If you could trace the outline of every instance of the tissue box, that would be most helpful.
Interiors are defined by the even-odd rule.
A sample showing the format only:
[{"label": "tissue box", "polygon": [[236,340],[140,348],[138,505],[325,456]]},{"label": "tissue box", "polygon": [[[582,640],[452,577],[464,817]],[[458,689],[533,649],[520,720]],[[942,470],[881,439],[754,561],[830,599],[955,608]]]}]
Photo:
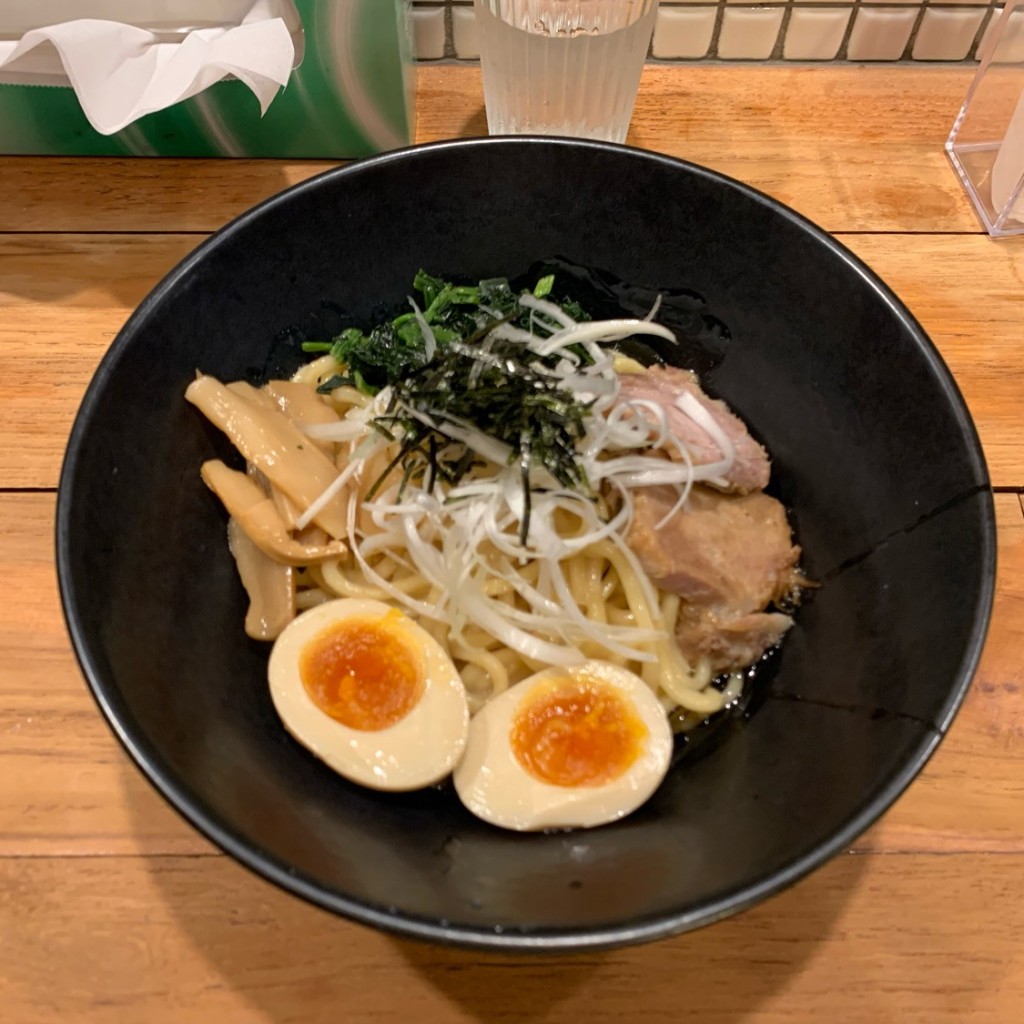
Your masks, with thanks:
[{"label": "tissue box", "polygon": [[[104,136],[90,123],[70,82],[62,77],[33,75],[33,63],[57,62],[59,52],[49,43],[39,47],[10,74],[0,67],[0,154],[55,154],[59,155],[322,158],[353,158],[403,146],[413,141],[415,110],[410,0],[286,0],[296,65],[264,114],[244,70],[221,61],[216,78],[234,69],[234,75],[203,88],[190,98],[141,117],[115,133]],[[282,4],[259,0],[5,0],[0,5],[0,44],[22,41],[27,31],[81,18],[123,21],[154,34],[169,47],[180,43],[194,30],[218,31],[258,15],[254,8],[278,10]],[[46,81],[66,84],[23,84]]]}]

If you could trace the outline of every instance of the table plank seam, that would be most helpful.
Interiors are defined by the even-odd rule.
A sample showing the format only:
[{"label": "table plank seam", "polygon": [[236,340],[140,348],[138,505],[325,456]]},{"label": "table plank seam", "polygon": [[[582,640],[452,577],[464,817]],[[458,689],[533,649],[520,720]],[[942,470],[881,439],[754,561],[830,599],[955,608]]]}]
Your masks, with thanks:
[{"label": "table plank seam", "polygon": [[[234,863],[238,863],[232,856],[220,850],[212,849],[208,851],[110,852],[6,852],[0,853],[0,863],[22,861],[104,861],[121,860],[134,862],[141,860],[188,860],[220,858]],[[939,858],[962,857],[1024,857],[1024,849],[980,849],[976,847],[937,850],[908,847],[894,847],[852,846],[838,853],[835,857],[918,857]]]},{"label": "table plank seam", "polygon": [[162,229],[158,231],[142,229],[96,229],[69,231],[54,229],[26,229],[8,230],[0,229],[0,238],[20,238],[73,236],[90,237],[144,237],[148,236],[161,237],[208,237],[217,229],[182,229],[178,230]]},{"label": "table plank seam", "polygon": [[[219,228],[167,229],[132,229],[128,228],[108,229],[11,229],[0,228],[0,238],[71,236],[96,237],[115,237],[119,236],[136,237],[206,237],[214,233]],[[984,236],[985,232],[981,229],[974,231],[950,229],[946,230],[926,229],[898,230],[892,229],[833,229],[825,232],[837,238],[848,237],[890,237],[897,238],[912,237],[916,238],[939,237],[967,237]],[[224,223],[229,223],[232,218],[227,218]]]}]

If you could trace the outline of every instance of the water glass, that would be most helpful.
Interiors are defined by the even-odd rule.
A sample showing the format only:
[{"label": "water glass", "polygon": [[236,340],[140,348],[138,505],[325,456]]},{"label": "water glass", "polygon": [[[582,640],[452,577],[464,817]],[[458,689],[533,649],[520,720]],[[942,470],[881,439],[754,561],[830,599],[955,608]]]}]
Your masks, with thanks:
[{"label": "water glass", "polygon": [[490,134],[519,134],[568,135],[620,142],[625,139],[657,15],[658,0],[475,0],[488,124]]}]

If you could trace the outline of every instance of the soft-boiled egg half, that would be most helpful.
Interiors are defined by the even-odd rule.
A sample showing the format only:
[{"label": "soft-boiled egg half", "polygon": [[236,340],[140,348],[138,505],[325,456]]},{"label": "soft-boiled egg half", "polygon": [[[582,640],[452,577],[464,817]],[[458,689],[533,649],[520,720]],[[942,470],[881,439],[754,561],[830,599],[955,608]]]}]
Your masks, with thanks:
[{"label": "soft-boiled egg half", "polygon": [[649,687],[637,675],[607,662],[589,661],[571,668],[549,668],[506,690],[483,707],[471,722],[466,750],[454,773],[455,790],[466,807],[480,818],[498,826],[521,831],[563,827],[590,827],[617,820],[639,807],[657,789],[669,766],[674,740],[663,708]]},{"label": "soft-boiled egg half", "polygon": [[451,773],[466,746],[469,717],[465,690],[454,664],[435,639],[402,612],[376,600],[338,599],[313,607],[297,617],[281,632],[270,654],[268,673],[273,704],[288,731],[326,764],[350,780],[375,789],[401,791],[417,789],[436,783]]}]

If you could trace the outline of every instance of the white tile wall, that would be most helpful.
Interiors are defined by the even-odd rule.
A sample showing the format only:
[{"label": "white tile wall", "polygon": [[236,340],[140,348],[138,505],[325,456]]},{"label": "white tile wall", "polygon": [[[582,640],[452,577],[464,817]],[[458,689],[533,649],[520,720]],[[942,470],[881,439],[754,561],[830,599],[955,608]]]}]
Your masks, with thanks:
[{"label": "white tile wall", "polygon": [[782,6],[770,7],[741,7],[727,6],[723,11],[718,43],[718,58],[729,60],[747,60],[766,59],[772,55],[785,11]]},{"label": "white tile wall", "polygon": [[786,31],[783,49],[783,58],[790,60],[831,60],[836,57],[843,40],[852,13],[850,9],[838,8],[798,8],[793,8]]},{"label": "white tile wall", "polygon": [[438,59],[444,57],[446,48],[445,11],[440,7],[415,7],[413,11],[414,41],[416,56],[420,59]]},{"label": "white tile wall", "polygon": [[919,13],[919,8],[876,8],[862,7],[857,11],[847,47],[847,58],[856,61],[897,60],[902,56]]},{"label": "white tile wall", "polygon": [[971,50],[986,12],[977,8],[929,8],[925,10],[913,45],[912,56],[914,60],[932,60],[955,61],[964,59]]},{"label": "white tile wall", "polygon": [[457,7],[452,9],[452,27],[453,43],[456,56],[462,59],[475,59],[479,57],[479,47],[477,35],[477,28],[473,8]]},{"label": "white tile wall", "polygon": [[[773,0],[759,5],[753,0],[661,0],[651,52],[652,60],[683,60],[896,61],[900,60],[956,62],[977,59],[983,39],[991,38],[1001,0]],[[472,0],[413,0],[416,55],[422,59],[477,60],[480,54]],[[1024,60],[1024,7],[1020,8],[1001,46],[1001,59]]]},{"label": "white tile wall", "polygon": [[[1024,61],[1024,7],[1011,13],[992,59],[1001,62]],[[998,7],[993,12],[977,50],[977,57],[983,56],[983,51],[998,30],[999,19],[1003,11],[1003,7]]]},{"label": "white tile wall", "polygon": [[660,10],[652,44],[652,56],[661,59],[683,58],[698,59],[707,56],[715,27],[718,11],[717,6],[687,6],[679,8],[667,8]]}]

